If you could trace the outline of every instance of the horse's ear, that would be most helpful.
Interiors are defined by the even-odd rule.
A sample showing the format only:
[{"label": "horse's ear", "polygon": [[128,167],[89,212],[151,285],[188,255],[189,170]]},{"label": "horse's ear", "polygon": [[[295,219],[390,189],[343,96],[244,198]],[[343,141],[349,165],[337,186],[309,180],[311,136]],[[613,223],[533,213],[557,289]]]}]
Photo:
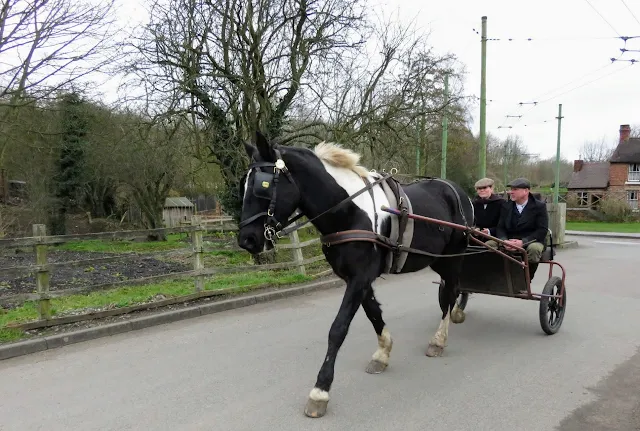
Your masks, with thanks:
[{"label": "horse's ear", "polygon": [[271,145],[264,135],[258,131],[256,131],[256,145],[259,153],[261,157],[264,161],[271,162],[275,162],[275,154]]},{"label": "horse's ear", "polygon": [[257,152],[257,148],[250,143],[245,141],[244,144],[245,150],[250,160],[254,158],[255,153]]}]

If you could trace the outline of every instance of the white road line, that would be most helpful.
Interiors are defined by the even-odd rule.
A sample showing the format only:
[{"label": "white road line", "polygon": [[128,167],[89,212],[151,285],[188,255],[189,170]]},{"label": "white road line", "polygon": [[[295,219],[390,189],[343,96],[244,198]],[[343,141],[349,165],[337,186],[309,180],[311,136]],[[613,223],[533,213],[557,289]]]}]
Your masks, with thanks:
[{"label": "white road line", "polygon": [[632,242],[612,241],[606,241],[596,240],[595,243],[610,244],[629,245],[636,246],[640,246],[640,242]]}]

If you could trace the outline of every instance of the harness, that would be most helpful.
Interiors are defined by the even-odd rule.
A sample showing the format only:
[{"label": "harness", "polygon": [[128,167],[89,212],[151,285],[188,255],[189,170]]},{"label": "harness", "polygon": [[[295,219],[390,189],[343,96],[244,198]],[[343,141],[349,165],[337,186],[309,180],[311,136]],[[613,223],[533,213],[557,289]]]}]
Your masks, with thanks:
[{"label": "harness", "polygon": [[[305,214],[300,213],[288,219],[284,225],[276,219],[274,214],[277,194],[277,186],[282,172],[296,188],[298,187],[285,164],[277,145],[273,145],[273,149],[276,157],[276,162],[254,162],[249,165],[250,170],[256,170],[251,188],[254,196],[261,199],[269,200],[269,205],[267,211],[258,213],[240,222],[239,229],[263,216],[267,216],[264,226],[264,237],[275,245],[275,241],[301,228],[344,204],[349,202],[368,190],[376,207],[372,188],[379,184],[384,183],[392,190],[399,208],[398,221],[399,242],[377,233],[378,216],[376,211],[374,218],[374,230],[349,230],[337,232],[321,236],[320,241],[326,247],[352,242],[370,242],[390,249],[394,253],[392,268],[393,272],[400,272],[402,265],[397,265],[402,253],[412,253],[425,255],[433,257],[451,257],[482,253],[486,251],[440,255],[409,247],[402,244],[402,239],[407,225],[409,211],[408,200],[398,180],[392,177],[395,173],[382,172],[374,182],[364,177],[365,187],[318,215],[300,224],[292,224]],[[438,180],[448,185],[454,192],[457,198],[459,210],[465,226],[470,231],[462,206],[460,197],[456,190],[447,181],[431,177],[421,177],[431,180]]]}]

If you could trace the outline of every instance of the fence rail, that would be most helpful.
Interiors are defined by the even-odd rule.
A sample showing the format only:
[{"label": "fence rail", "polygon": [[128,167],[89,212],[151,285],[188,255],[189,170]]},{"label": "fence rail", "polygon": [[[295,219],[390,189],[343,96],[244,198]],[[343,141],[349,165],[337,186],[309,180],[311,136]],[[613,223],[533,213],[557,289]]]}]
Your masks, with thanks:
[{"label": "fence rail", "polygon": [[[97,233],[78,235],[47,236],[45,225],[33,225],[33,237],[0,240],[0,248],[33,247],[36,255],[36,265],[30,265],[1,268],[4,275],[36,275],[36,292],[2,296],[0,304],[33,301],[37,302],[38,320],[26,323],[6,325],[26,330],[74,322],[101,317],[123,314],[142,308],[151,308],[178,303],[210,296],[229,294],[229,289],[205,291],[205,277],[213,275],[284,269],[295,269],[302,274],[306,274],[306,266],[323,260],[325,255],[318,255],[305,259],[301,249],[319,242],[319,237],[300,243],[297,231],[289,235],[291,243],[278,245],[275,249],[287,249],[292,251],[292,261],[258,265],[251,265],[205,268],[204,261],[204,253],[209,249],[204,246],[203,237],[205,232],[234,231],[237,227],[230,219],[220,220],[203,219],[199,216],[193,216],[189,226],[155,229]],[[49,283],[51,273],[58,268],[72,266],[79,266],[125,259],[130,256],[143,256],[160,254],[183,253],[191,251],[193,266],[193,270],[151,276],[96,285],[89,285],[73,288],[51,291]],[[52,318],[50,299],[92,291],[104,290],[122,286],[140,285],[161,280],[192,277],[194,281],[194,293],[138,306],[113,309],[101,314],[96,312],[56,318]],[[122,253],[112,256],[63,262],[48,262],[47,253],[49,245],[68,243],[74,241],[104,239],[108,240],[145,238],[150,235],[167,234],[172,233],[191,233],[191,250],[187,248],[148,253]]]}]

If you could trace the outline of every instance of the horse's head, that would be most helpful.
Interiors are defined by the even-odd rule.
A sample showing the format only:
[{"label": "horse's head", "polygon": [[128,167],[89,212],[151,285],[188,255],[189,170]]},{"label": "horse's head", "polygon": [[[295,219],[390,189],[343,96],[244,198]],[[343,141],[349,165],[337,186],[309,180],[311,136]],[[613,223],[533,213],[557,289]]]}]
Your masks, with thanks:
[{"label": "horse's head", "polygon": [[252,254],[257,254],[265,250],[265,240],[267,248],[272,248],[278,232],[286,227],[289,218],[298,208],[300,201],[300,193],[285,162],[287,153],[285,149],[269,142],[261,133],[256,132],[256,146],[245,142],[245,148],[250,160],[249,171],[244,182],[240,184],[240,194],[243,198],[241,221],[239,225],[238,240],[238,245]]}]

